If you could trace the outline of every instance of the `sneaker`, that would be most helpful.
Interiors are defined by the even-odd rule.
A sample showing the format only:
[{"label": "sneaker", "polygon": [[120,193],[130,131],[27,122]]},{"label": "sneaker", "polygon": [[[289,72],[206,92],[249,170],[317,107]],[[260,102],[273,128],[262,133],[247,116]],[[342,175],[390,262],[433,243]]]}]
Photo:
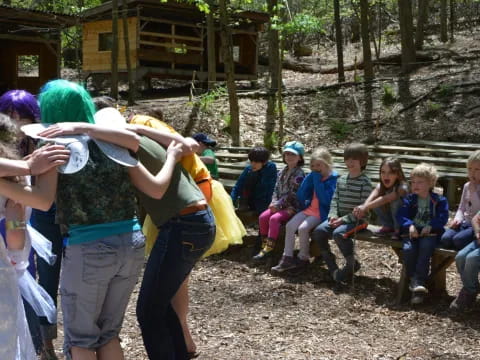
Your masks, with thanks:
[{"label": "sneaker", "polygon": [[382,226],[382,227],[374,232],[375,235],[379,236],[383,236],[388,235],[394,232],[395,230],[392,228],[386,226]]},{"label": "sneaker", "polygon": [[293,256],[289,256],[283,255],[279,263],[275,266],[271,268],[271,271],[276,272],[282,272],[295,268],[295,259]]},{"label": "sneaker", "polygon": [[426,288],[424,284],[414,279],[412,279],[409,285],[409,290],[413,293],[424,293],[424,294],[428,293],[428,289]]},{"label": "sneaker", "polygon": [[450,305],[450,309],[457,311],[465,311],[466,309],[471,307],[475,302],[477,294],[476,293],[472,293],[467,290],[464,288],[462,288],[457,296],[452,302]]},{"label": "sneaker", "polygon": [[360,270],[361,266],[361,265],[356,259],[355,261],[353,271],[353,273],[351,267],[346,265],[341,269],[337,269],[333,272],[332,276],[335,281],[335,282],[339,283],[346,282],[352,275]]},{"label": "sneaker", "polygon": [[425,294],[421,292],[413,292],[412,294],[411,301],[410,301],[412,305],[416,305],[421,304],[424,302]]},{"label": "sneaker", "polygon": [[259,253],[254,256],[253,255],[253,260],[258,261],[264,260],[265,259],[273,254],[273,248],[266,246],[262,249],[261,249]]},{"label": "sneaker", "polygon": [[41,352],[40,356],[40,360],[58,360],[58,358],[56,355],[54,350],[52,349],[45,349]]},{"label": "sneaker", "polygon": [[391,236],[391,240],[394,241],[399,241],[400,239],[400,233],[397,231],[395,231]]}]

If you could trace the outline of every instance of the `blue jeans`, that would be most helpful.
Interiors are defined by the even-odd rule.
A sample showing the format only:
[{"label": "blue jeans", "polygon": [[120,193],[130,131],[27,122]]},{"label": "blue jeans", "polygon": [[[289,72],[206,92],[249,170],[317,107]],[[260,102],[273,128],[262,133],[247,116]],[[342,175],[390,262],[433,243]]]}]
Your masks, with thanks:
[{"label": "blue jeans", "polygon": [[420,284],[425,284],[428,277],[430,266],[430,260],[438,244],[438,236],[423,237],[415,238],[417,239],[404,238],[403,243],[403,261],[406,268],[407,277],[417,280]]},{"label": "blue jeans", "polygon": [[469,244],[457,253],[456,258],[455,257],[457,269],[461,277],[462,283],[466,290],[473,294],[477,294],[480,290],[479,279],[478,280],[480,269],[480,247],[476,239]]},{"label": "blue jeans", "polygon": [[[32,226],[44,236],[52,243],[52,253],[57,256],[55,264],[50,265],[38,256],[37,260],[38,283],[44,288],[54,301],[55,306],[57,306],[57,299],[63,248],[63,240],[59,225],[55,224],[55,215],[56,209],[54,203],[49,210],[44,212],[39,210],[33,209],[32,213],[31,222]],[[43,340],[51,340],[57,337],[57,331],[56,324],[50,324],[45,317],[40,317],[40,321],[42,336]]]},{"label": "blue jeans", "polygon": [[396,218],[396,215],[402,203],[401,199],[398,199],[386,205],[375,208],[374,211],[378,217],[379,223],[383,226],[394,229],[398,231],[400,226]]},{"label": "blue jeans", "polygon": [[189,215],[179,216],[171,219],[161,227],[157,240],[151,252],[145,271],[138,299],[136,312],[146,350],[150,360],[179,360],[188,359],[187,350],[181,324],[171,304],[171,300],[196,263],[212,244],[215,236],[215,227],[214,218],[209,208]]},{"label": "blue jeans", "polygon": [[457,250],[461,250],[467,245],[475,239],[474,232],[471,224],[465,222],[461,222],[463,223],[456,229],[447,229],[441,238],[440,242],[442,247],[447,248],[453,248]]},{"label": "blue jeans", "polygon": [[313,241],[318,243],[323,259],[326,263],[330,272],[332,272],[338,268],[335,259],[335,257],[332,252],[328,241],[331,236],[333,238],[342,254],[347,260],[353,260],[354,250],[353,241],[351,237],[345,239],[343,235],[357,225],[356,223],[344,224],[341,225],[336,228],[332,228],[329,224],[328,218],[313,230],[311,236]]}]

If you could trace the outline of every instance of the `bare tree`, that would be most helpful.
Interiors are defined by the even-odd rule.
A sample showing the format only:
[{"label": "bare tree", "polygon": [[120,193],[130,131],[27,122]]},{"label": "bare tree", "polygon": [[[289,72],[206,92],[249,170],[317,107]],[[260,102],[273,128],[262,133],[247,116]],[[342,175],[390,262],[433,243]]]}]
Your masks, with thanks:
[{"label": "bare tree", "polygon": [[373,66],[371,53],[370,40],[369,11],[369,7],[368,0],[360,0],[360,6],[361,28],[361,33],[363,54],[364,68],[364,74],[365,80],[373,80],[374,76]]},{"label": "bare tree", "polygon": [[422,50],[424,41],[424,30],[428,20],[428,10],[429,0],[418,0],[418,13],[416,30],[415,37],[415,46],[416,50]]},{"label": "bare tree", "polygon": [[111,61],[111,95],[114,99],[118,99],[118,0],[112,0],[112,38]]},{"label": "bare tree", "polygon": [[441,0],[440,3],[440,40],[443,42],[447,42],[448,40],[447,16],[447,0]]},{"label": "bare tree", "polygon": [[229,18],[227,10],[227,0],[219,0],[220,32],[223,50],[224,70],[226,78],[227,89],[229,98],[230,114],[230,128],[233,146],[240,146],[239,112],[238,97],[237,98],[235,79],[234,66],[232,33],[229,24]]},{"label": "bare tree", "polygon": [[412,4],[411,0],[398,0],[399,12],[400,27],[401,43],[401,50],[402,72],[407,73],[412,69],[414,62],[415,64],[416,54],[413,37],[413,27]]},{"label": "bare tree", "polygon": [[336,44],[337,54],[338,74],[338,78],[339,82],[345,82],[344,64],[343,59],[343,42],[342,27],[340,15],[340,7],[339,0],[334,0],[334,16],[335,26]]},{"label": "bare tree", "polygon": [[130,55],[129,33],[128,28],[128,22],[127,13],[128,9],[127,4],[127,0],[122,0],[122,7],[123,33],[125,52],[126,64],[128,80],[129,87],[128,98],[128,105],[130,106],[134,105],[135,89],[135,83],[133,77]]}]

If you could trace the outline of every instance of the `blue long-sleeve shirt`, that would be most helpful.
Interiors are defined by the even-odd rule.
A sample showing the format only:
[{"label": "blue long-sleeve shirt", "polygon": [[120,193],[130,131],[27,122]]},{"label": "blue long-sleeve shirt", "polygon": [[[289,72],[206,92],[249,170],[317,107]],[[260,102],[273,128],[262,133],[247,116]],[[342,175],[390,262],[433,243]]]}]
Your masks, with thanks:
[{"label": "blue long-sleeve shirt", "polygon": [[337,180],[339,176],[337,172],[333,171],[328,178],[322,181],[322,175],[317,172],[312,172],[306,176],[299,189],[297,192],[297,198],[300,206],[300,210],[303,210],[309,207],[312,201],[314,192],[319,202],[320,216],[322,222],[327,219],[330,209],[330,204],[336,188]]},{"label": "blue long-sleeve shirt", "polygon": [[[256,212],[260,213],[267,209],[270,203],[271,203],[277,177],[277,168],[274,162],[268,161],[258,172],[258,181],[253,189],[251,191]],[[241,198],[244,191],[244,188],[247,177],[250,176],[253,171],[251,165],[248,165],[243,171],[231,192],[231,197],[234,203],[240,198]]]},{"label": "blue long-sleeve shirt", "polygon": [[[430,202],[429,206],[430,212],[430,220],[429,225],[432,229],[432,232],[439,233],[443,233],[444,227],[447,223],[449,214],[448,209],[448,202],[446,198],[430,191]],[[415,224],[414,220],[418,210],[418,194],[409,194],[403,199],[403,203],[397,214],[397,219],[403,231],[408,232],[409,225]]]}]

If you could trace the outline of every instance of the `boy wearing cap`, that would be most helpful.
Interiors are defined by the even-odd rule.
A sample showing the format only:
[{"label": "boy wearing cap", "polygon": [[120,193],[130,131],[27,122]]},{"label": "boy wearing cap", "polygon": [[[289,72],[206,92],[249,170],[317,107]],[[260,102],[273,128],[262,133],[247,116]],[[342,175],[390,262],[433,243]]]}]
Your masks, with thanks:
[{"label": "boy wearing cap", "polygon": [[251,149],[248,154],[250,165],[246,166],[236,183],[231,193],[232,202],[236,205],[239,201],[239,209],[245,209],[254,211],[259,214],[266,210],[271,202],[274,189],[277,177],[277,166],[271,161],[269,161],[270,153],[266,148],[259,146]]},{"label": "boy wearing cap", "polygon": [[[347,235],[358,226],[363,224],[363,220],[356,218],[353,214],[353,209],[363,203],[369,195],[372,189],[371,180],[362,172],[365,170],[368,160],[368,149],[364,144],[358,143],[352,143],[347,146],[344,151],[344,161],[349,173],[338,178],[336,190],[331,203],[328,219],[318,226],[312,233],[311,238],[319,244],[321,255],[327,266],[330,273],[336,282],[342,282],[348,279],[353,273],[358,271],[360,267],[360,263],[354,258],[354,247],[352,237]],[[346,260],[346,265],[341,269],[338,268],[335,256],[331,251],[328,241],[331,236],[334,239],[342,254]]]},{"label": "boy wearing cap", "polygon": [[198,133],[191,136],[198,142],[199,146],[197,154],[206,166],[210,173],[213,179],[217,179],[219,178],[217,161],[213,149],[216,146],[217,142],[209,137],[203,133]]},{"label": "boy wearing cap", "polygon": [[290,141],[285,144],[283,148],[283,161],[286,165],[279,173],[270,205],[259,217],[259,230],[262,241],[262,247],[259,253],[254,256],[254,260],[262,260],[271,254],[279,234],[281,225],[286,223],[298,210],[299,206],[296,195],[297,191],[305,176],[302,167],[304,164],[304,146],[300,142],[294,141]]}]

